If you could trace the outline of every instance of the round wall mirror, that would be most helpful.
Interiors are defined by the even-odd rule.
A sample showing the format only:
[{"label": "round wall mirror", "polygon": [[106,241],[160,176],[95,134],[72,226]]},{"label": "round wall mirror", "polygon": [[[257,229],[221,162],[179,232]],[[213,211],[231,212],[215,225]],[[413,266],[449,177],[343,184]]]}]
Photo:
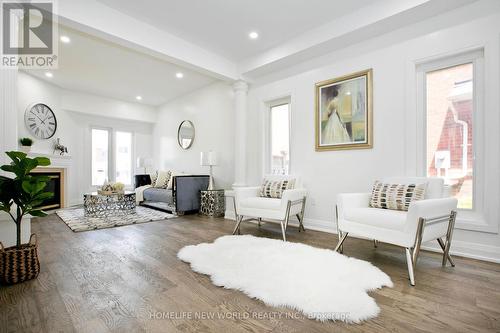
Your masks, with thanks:
[{"label": "round wall mirror", "polygon": [[188,120],[183,120],[179,126],[178,131],[178,142],[179,146],[183,149],[189,149],[192,145],[194,141],[195,134],[195,130],[194,126],[192,122]]}]

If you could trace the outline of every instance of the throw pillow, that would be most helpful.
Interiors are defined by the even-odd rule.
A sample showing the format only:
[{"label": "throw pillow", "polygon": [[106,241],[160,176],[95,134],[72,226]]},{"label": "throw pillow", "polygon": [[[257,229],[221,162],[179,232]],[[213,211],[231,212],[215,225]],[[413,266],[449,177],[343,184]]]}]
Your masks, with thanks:
[{"label": "throw pillow", "polygon": [[151,181],[151,185],[154,187],[156,183],[156,181],[158,177],[158,171],[153,172],[155,173],[150,174]]},{"label": "throw pillow", "polygon": [[168,184],[171,177],[171,172],[169,171],[158,171],[158,176],[155,183],[154,187],[157,188],[159,188],[166,189]]},{"label": "throw pillow", "polygon": [[375,208],[387,209],[404,211],[408,211],[411,202],[424,199],[426,183],[420,184],[387,184],[377,181],[376,181],[373,186],[370,202],[370,207]]},{"label": "throw pillow", "polygon": [[284,190],[293,189],[295,185],[295,179],[279,180],[267,180],[265,179],[261,187],[260,192],[260,197],[275,198],[281,199]]}]

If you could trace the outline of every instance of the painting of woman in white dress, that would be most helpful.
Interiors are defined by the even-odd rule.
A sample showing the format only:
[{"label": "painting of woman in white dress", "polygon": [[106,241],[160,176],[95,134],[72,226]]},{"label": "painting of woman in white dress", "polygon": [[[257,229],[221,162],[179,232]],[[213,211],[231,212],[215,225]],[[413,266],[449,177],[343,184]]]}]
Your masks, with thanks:
[{"label": "painting of woman in white dress", "polygon": [[326,81],[316,84],[316,151],[344,149],[371,148],[371,70],[367,70],[340,78]]}]

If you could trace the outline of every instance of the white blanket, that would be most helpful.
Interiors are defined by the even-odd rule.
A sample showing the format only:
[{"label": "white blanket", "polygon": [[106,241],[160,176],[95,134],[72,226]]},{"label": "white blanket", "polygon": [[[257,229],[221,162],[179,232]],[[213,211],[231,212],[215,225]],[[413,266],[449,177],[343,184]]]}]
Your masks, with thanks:
[{"label": "white blanket", "polygon": [[135,189],[136,199],[136,203],[138,204],[144,201],[144,196],[143,194],[145,190],[152,187],[152,185],[143,185],[145,186],[141,186]]}]

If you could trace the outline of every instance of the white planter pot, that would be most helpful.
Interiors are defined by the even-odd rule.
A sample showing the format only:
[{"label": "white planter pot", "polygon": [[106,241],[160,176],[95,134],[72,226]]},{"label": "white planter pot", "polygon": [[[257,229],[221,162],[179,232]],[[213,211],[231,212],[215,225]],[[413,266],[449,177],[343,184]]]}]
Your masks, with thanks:
[{"label": "white planter pot", "polygon": [[31,146],[23,146],[21,145],[20,147],[21,151],[25,153],[29,153],[31,150]]}]

